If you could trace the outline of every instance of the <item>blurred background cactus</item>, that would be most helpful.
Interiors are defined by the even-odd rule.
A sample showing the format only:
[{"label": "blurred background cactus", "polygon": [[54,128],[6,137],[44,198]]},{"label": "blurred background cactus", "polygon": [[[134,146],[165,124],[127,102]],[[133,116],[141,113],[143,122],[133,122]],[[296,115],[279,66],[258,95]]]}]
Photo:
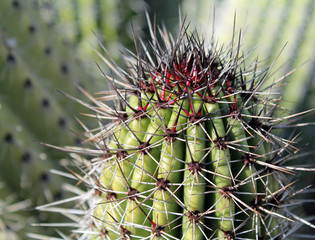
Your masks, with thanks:
[{"label": "blurred background cactus", "polygon": [[[39,142],[45,142],[57,145],[71,145],[80,143],[79,129],[74,117],[83,108],[55,90],[61,90],[75,97],[80,97],[76,86],[80,86],[92,92],[104,85],[93,61],[93,47],[97,46],[97,36],[109,45],[113,56],[119,47],[111,45],[118,43],[118,38],[131,41],[133,35],[125,30],[132,17],[135,25],[139,26],[136,17],[139,9],[131,5],[127,9],[125,1],[44,1],[30,0],[26,1],[10,0],[0,1],[0,141],[1,145],[0,164],[0,174],[4,190],[1,189],[1,207],[8,210],[1,211],[0,218],[1,225],[0,230],[2,239],[25,239],[28,232],[49,234],[48,230],[44,228],[24,228],[33,224],[47,224],[54,221],[63,222],[57,215],[33,211],[36,206],[59,199],[63,197],[62,185],[63,178],[51,173],[51,169],[60,169],[60,160],[63,156],[60,152],[45,148]],[[11,225],[10,217],[16,220],[19,224]],[[22,208],[22,203],[28,208]],[[100,20],[105,16],[106,21]],[[110,21],[114,18],[118,21]],[[103,40],[100,36],[106,36]]]},{"label": "blurred background cactus", "polygon": [[[302,64],[305,64],[290,76],[288,84],[283,87],[285,101],[283,107],[294,112],[314,108],[315,92],[315,2],[311,0],[280,0],[276,1],[264,0],[251,1],[247,0],[174,1],[132,0],[0,0],[0,182],[0,239],[26,239],[26,233],[47,234],[48,228],[29,227],[31,223],[48,224],[55,221],[61,222],[66,220],[52,214],[32,210],[36,206],[62,198],[65,178],[51,173],[51,169],[62,169],[63,155],[59,152],[43,147],[39,142],[44,142],[56,145],[66,145],[81,144],[80,134],[81,128],[74,118],[82,111],[82,107],[55,90],[60,90],[80,99],[76,85],[84,87],[89,93],[106,89],[105,82],[96,66],[95,61],[101,64],[94,50],[99,48],[98,40],[102,42],[117,62],[122,61],[119,52],[125,47],[134,51],[133,36],[146,38],[148,31],[144,14],[146,8],[152,20],[155,13],[158,25],[166,24],[169,30],[178,31],[179,3],[181,4],[181,11],[190,23],[191,30],[201,27],[211,35],[213,25],[216,38],[222,43],[230,41],[234,17],[236,13],[236,28],[243,31],[243,49],[253,50],[249,62],[258,56],[268,65],[281,54],[274,67],[273,79],[277,79]],[[309,149],[315,149],[315,145],[311,138],[315,133],[314,128],[308,127],[303,142],[311,142]],[[302,121],[314,121],[314,115]],[[216,14],[212,17],[214,5]],[[214,26],[211,19],[215,19]]]}]

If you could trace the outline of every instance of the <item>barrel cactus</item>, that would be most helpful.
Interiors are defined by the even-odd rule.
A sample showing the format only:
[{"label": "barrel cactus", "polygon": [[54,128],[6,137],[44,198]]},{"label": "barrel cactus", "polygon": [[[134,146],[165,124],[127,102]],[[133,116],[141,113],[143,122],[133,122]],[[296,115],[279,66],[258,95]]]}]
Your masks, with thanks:
[{"label": "barrel cactus", "polygon": [[[56,209],[77,222],[72,226],[79,228],[72,233],[81,239],[283,239],[291,237],[296,229],[303,224],[315,228],[312,224],[303,219],[292,209],[300,201],[291,202],[298,190],[294,188],[297,170],[312,170],[290,164],[292,160],[298,158],[299,150],[296,144],[297,135],[292,135],[290,139],[281,138],[280,128],[298,126],[293,122],[304,113],[291,115],[279,107],[280,98],[275,90],[285,78],[275,79],[271,85],[263,85],[270,76],[271,65],[263,69],[256,60],[250,66],[245,66],[246,53],[242,53],[235,33],[230,45],[219,48],[214,41],[209,45],[195,33],[187,33],[184,24],[176,40],[164,29],[150,28],[152,38],[150,50],[141,40],[136,53],[126,57],[127,70],[120,68],[109,57],[100,56],[112,69],[113,75],[103,74],[112,90],[98,93],[95,97],[81,89],[92,104],[76,100],[95,111],[95,118],[100,125],[97,129],[89,129],[80,121],[85,130],[84,138],[89,147],[67,147],[62,149],[71,153],[72,161],[80,169],[71,176],[79,179],[78,186],[86,183],[87,193],[76,186],[68,189],[77,196],[38,208],[42,210],[54,211],[56,205],[75,200],[81,210]],[[107,123],[108,118],[113,122]],[[157,36],[158,29],[161,34]]]}]

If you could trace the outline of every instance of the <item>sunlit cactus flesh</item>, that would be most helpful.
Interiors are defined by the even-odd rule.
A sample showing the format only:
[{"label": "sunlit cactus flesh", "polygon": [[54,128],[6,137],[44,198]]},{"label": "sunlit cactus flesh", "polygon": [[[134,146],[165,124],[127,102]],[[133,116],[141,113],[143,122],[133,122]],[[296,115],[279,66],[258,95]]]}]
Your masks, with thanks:
[{"label": "sunlit cactus flesh", "polygon": [[[314,226],[291,211],[291,198],[296,194],[293,183],[296,170],[308,170],[287,164],[298,157],[299,150],[295,145],[295,135],[290,139],[281,138],[278,128],[290,126],[300,114],[289,115],[277,105],[281,98],[274,90],[284,78],[274,80],[272,85],[264,85],[270,74],[271,65],[262,69],[256,61],[247,67],[245,63],[246,54],[242,52],[238,38],[234,33],[230,46],[219,47],[213,42],[209,45],[195,33],[188,33],[184,24],[176,40],[165,30],[151,27],[152,42],[147,45],[142,42],[137,48],[137,53],[126,56],[127,70],[120,68],[109,57],[99,56],[112,68],[113,76],[103,73],[112,90],[99,93],[96,97],[81,89],[93,104],[78,101],[96,112],[94,116],[100,124],[98,129],[89,129],[80,121],[85,130],[85,142],[92,144],[93,148],[69,147],[63,149],[72,153],[73,160],[80,169],[74,176],[88,185],[88,192],[82,195],[82,207],[87,210],[84,220],[79,221],[79,239],[265,239],[284,239],[290,237],[299,224]],[[41,210],[48,210],[50,206],[41,206]],[[109,124],[103,121],[112,120]]]}]

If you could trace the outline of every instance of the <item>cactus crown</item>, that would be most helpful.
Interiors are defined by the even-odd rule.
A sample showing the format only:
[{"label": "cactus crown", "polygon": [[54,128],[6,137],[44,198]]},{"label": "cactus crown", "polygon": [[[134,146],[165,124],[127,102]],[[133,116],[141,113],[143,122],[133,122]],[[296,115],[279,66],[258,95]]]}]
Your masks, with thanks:
[{"label": "cactus crown", "polygon": [[[295,158],[298,149],[293,145],[294,139],[283,139],[277,133],[277,125],[295,117],[284,115],[278,108],[278,100],[273,93],[274,83],[268,86],[266,82],[269,78],[269,67],[262,71],[257,71],[257,63],[253,63],[250,67],[246,67],[245,58],[241,55],[239,41],[235,44],[234,39],[229,47],[220,49],[214,44],[209,47],[195,34],[188,34],[184,25],[176,41],[162,29],[159,42],[155,33],[157,29],[150,28],[152,35],[152,54],[141,41],[144,54],[141,58],[139,47],[137,54],[131,54],[127,59],[128,71],[121,69],[113,62],[100,55],[118,77],[112,77],[103,73],[112,89],[95,98],[81,89],[95,105],[84,104],[95,111],[95,116],[99,123],[99,128],[90,130],[83,124],[88,142],[93,143],[94,148],[67,147],[81,170],[75,177],[87,184],[89,191],[85,194],[77,190],[71,190],[82,194],[82,207],[88,210],[88,219],[85,225],[80,222],[81,239],[277,239],[281,239],[290,236],[292,227],[306,222],[295,215],[290,209],[290,196],[295,195],[291,180],[296,168],[286,166],[287,162]],[[111,123],[104,125],[102,119],[113,119]],[[89,160],[82,158],[82,155],[93,156]],[[107,101],[114,101],[114,107],[110,107]],[[52,205],[40,207],[44,210]]]}]

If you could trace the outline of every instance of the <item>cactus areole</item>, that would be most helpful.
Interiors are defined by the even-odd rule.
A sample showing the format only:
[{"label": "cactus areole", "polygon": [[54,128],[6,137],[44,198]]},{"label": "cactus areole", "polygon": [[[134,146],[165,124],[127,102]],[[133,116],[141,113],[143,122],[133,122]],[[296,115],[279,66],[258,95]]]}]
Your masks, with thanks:
[{"label": "cactus areole", "polygon": [[[297,151],[290,139],[284,139],[276,134],[275,130],[279,123],[284,124],[283,112],[278,109],[279,96],[273,95],[273,84],[269,85],[265,81],[269,79],[269,67],[259,71],[256,63],[246,65],[238,43],[232,42],[228,46],[219,48],[212,44],[208,45],[195,34],[186,33],[184,26],[176,41],[163,30],[158,38],[151,27],[152,36],[151,49],[141,42],[142,50],[137,45],[137,54],[131,54],[127,59],[127,70],[120,69],[114,62],[99,54],[112,70],[115,76],[104,75],[112,89],[95,98],[82,90],[95,105],[84,104],[95,111],[95,116],[100,125],[98,129],[89,130],[85,127],[88,142],[93,143],[94,149],[89,148],[71,147],[66,150],[81,154],[73,154],[73,158],[84,163],[79,171],[86,173],[78,179],[87,183],[92,193],[89,198],[85,196],[88,212],[87,223],[80,239],[125,239],[285,239],[289,234],[293,224],[299,224],[299,219],[289,208],[290,196],[293,190],[291,179],[295,168],[288,168],[285,164]],[[102,119],[113,119],[111,123],[104,125]],[[82,155],[90,155],[89,160],[84,159]]]}]

